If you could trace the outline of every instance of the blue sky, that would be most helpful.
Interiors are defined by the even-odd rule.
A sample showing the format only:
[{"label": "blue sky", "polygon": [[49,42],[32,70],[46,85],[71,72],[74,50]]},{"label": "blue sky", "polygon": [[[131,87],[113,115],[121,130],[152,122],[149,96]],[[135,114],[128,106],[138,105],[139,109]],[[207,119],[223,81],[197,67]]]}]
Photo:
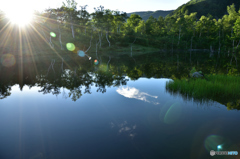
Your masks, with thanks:
[{"label": "blue sky", "polygon": [[[144,11],[168,10],[172,10],[176,9],[180,6],[188,2],[190,0],[117,0],[119,1],[113,0],[74,0],[79,4],[76,6],[81,6],[88,5],[87,9],[90,13],[94,12],[94,7],[99,7],[101,4],[106,9],[122,11],[129,13],[129,12]],[[16,12],[20,10],[37,10],[42,11],[47,8],[56,8],[61,6],[63,1],[64,0],[3,0],[0,6],[0,10],[6,11],[7,10],[12,12]]]},{"label": "blue sky", "polygon": [[[129,13],[129,12],[142,11],[147,11],[166,10],[173,10],[177,8],[183,4],[188,2],[190,0],[118,0],[120,1],[112,0],[74,0],[78,3],[78,7],[80,4],[81,6],[88,5],[87,9],[90,13],[94,11],[93,7],[99,7],[100,5],[104,6],[105,9],[116,10],[123,11]],[[62,1],[60,0],[34,0],[34,7],[39,8],[37,9],[42,9],[46,7],[58,7],[62,5]]]}]

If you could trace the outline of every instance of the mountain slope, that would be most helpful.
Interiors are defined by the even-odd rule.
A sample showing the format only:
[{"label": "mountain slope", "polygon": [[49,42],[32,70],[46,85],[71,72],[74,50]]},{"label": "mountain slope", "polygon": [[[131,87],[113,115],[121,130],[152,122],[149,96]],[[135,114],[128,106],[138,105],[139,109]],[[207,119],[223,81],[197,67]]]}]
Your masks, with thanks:
[{"label": "mountain slope", "polygon": [[130,15],[135,13],[136,14],[140,15],[142,18],[142,19],[146,21],[151,15],[155,18],[158,19],[159,16],[165,17],[174,10],[165,11],[161,10],[156,11],[155,12],[153,11],[147,11],[137,12],[127,13],[127,14],[130,18]]},{"label": "mountain slope", "polygon": [[183,15],[187,10],[189,14],[190,13],[197,12],[197,18],[199,18],[203,15],[208,16],[206,15],[210,14],[215,18],[220,18],[225,14],[227,14],[227,6],[229,6],[233,4],[234,2],[235,6],[237,12],[239,10],[240,2],[239,0],[192,0],[187,3],[179,7],[167,16],[175,16],[177,17]]}]

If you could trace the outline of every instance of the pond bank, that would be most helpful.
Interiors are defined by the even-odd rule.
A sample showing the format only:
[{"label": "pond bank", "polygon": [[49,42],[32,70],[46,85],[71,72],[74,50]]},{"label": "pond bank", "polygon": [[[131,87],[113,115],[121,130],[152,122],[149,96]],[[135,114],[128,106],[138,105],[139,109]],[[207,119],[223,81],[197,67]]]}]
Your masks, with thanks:
[{"label": "pond bank", "polygon": [[[206,75],[206,76],[208,80],[202,79],[181,79],[183,80],[175,79],[177,80],[167,82],[166,87],[167,90],[172,92],[175,93],[179,93],[185,96],[192,97],[193,97],[200,100],[212,100],[217,101],[226,105],[230,102],[235,102],[239,100],[240,98],[240,94],[239,90],[240,86],[240,77],[238,76],[218,75]],[[238,104],[238,109],[240,109],[240,107]]]}]

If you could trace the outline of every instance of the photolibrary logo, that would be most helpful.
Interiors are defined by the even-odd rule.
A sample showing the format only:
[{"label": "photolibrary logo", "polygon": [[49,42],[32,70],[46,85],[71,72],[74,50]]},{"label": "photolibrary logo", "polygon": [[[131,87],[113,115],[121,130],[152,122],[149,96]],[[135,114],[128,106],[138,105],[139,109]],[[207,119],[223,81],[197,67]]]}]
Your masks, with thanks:
[{"label": "photolibrary logo", "polygon": [[211,156],[218,155],[238,155],[238,151],[217,151],[211,150],[210,153]]},{"label": "photolibrary logo", "polygon": [[215,155],[215,151],[213,150],[211,150],[210,153],[211,156],[214,156]]}]

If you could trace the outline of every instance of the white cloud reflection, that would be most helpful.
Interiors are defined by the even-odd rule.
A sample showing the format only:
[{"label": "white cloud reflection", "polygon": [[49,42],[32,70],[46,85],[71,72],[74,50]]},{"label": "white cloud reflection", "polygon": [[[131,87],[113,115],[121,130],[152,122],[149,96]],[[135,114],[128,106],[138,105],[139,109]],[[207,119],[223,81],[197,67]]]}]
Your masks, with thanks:
[{"label": "white cloud reflection", "polygon": [[128,124],[127,120],[126,122],[125,120],[124,122],[119,124],[115,124],[112,122],[110,122],[110,127],[115,129],[115,126],[118,130],[119,135],[120,134],[124,134],[132,138],[133,139],[137,134],[136,135],[135,131],[137,127],[137,126],[136,124],[132,126],[133,125]]},{"label": "white cloud reflection", "polygon": [[119,94],[124,96],[125,97],[129,98],[133,98],[144,101],[150,103],[152,103],[156,105],[160,103],[157,102],[153,102],[152,100],[156,99],[159,97],[157,96],[153,96],[147,93],[143,92],[142,92],[139,90],[133,87],[122,87],[120,88],[119,88],[116,90]]}]

